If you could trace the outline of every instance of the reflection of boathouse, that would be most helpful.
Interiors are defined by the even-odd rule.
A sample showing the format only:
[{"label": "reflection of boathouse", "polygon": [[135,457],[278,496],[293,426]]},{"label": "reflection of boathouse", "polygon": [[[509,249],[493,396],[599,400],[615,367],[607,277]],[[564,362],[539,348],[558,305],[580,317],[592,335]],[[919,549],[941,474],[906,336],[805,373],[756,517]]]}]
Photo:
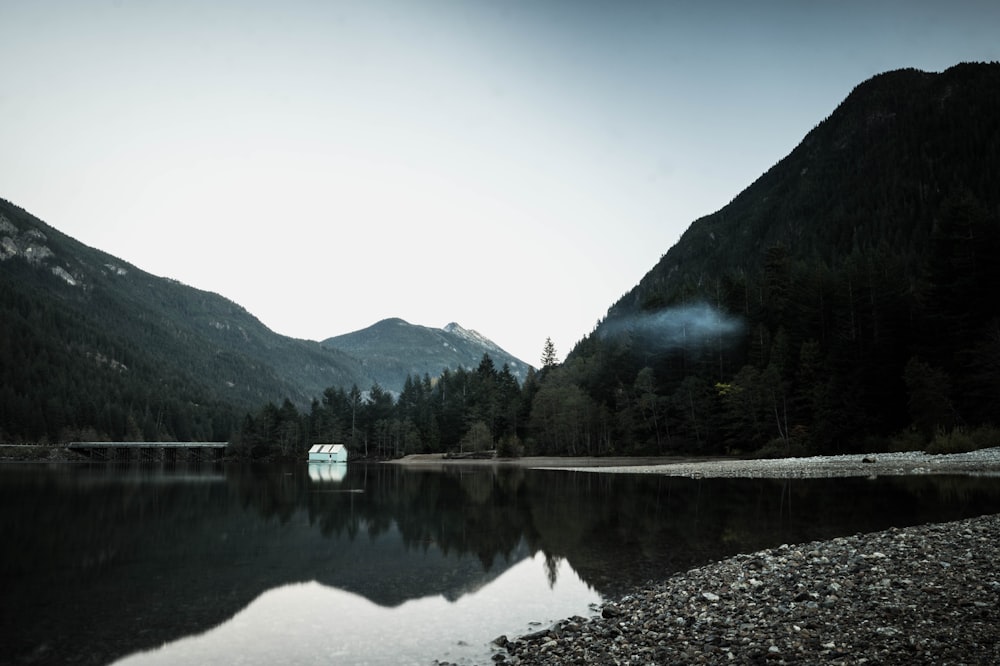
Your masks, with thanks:
[{"label": "reflection of boathouse", "polygon": [[[314,483],[336,483],[338,484],[344,480],[347,470],[347,464],[327,463],[308,463],[308,472],[310,481]],[[352,492],[362,492],[359,490]]]},{"label": "reflection of boathouse", "polygon": [[347,451],[345,445],[335,444],[322,444],[312,446],[309,451],[308,462],[347,463]]}]

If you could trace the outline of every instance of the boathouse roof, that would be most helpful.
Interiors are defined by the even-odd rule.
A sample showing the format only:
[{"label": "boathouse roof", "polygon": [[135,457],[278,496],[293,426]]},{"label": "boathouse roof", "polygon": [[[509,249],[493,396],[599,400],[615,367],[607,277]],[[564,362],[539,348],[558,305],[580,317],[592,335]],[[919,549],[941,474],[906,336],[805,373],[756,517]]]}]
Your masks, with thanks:
[{"label": "boathouse roof", "polygon": [[309,453],[337,453],[343,449],[345,445],[337,444],[318,444],[310,447]]}]

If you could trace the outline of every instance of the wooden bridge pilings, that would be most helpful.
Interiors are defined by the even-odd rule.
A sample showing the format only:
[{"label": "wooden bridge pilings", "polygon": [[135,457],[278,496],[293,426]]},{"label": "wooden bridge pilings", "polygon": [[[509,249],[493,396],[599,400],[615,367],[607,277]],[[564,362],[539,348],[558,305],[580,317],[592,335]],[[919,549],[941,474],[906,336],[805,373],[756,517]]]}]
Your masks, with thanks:
[{"label": "wooden bridge pilings", "polygon": [[85,454],[92,459],[113,462],[213,462],[221,460],[225,452],[227,442],[71,442],[66,448]]}]

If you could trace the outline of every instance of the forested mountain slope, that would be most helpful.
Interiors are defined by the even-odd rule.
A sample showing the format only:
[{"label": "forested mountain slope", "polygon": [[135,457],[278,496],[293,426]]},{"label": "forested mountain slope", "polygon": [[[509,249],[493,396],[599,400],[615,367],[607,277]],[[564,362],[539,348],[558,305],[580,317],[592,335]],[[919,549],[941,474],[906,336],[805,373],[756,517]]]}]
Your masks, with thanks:
[{"label": "forested mountain slope", "polygon": [[609,309],[607,316],[571,353],[554,383],[581,388],[601,418],[575,434],[576,448],[750,450],[769,444],[785,450],[831,451],[862,447],[864,437],[909,434],[926,442],[934,433],[991,424],[1000,412],[1000,188],[1000,64],[961,64],[938,74],[909,69],[885,73],[860,84],[829,117],[812,130],[793,151],[719,211],[696,221],[638,284]]},{"label": "forested mountain slope", "polygon": [[98,437],[137,439],[226,439],[245,410],[287,398],[304,405],[330,385],[368,385],[371,381],[358,361],[341,352],[275,334],[244,309],[221,296],[148,274],[121,260],[77,242],[9,202],[0,200],[0,441],[32,441]]},{"label": "forested mountain slope", "polygon": [[648,306],[651,299],[676,298],[706,280],[718,280],[722,274],[763,269],[768,249],[781,244],[791,259],[836,263],[855,252],[886,245],[895,254],[924,258],[930,248],[932,233],[948,207],[965,200],[987,206],[1000,196],[1000,142],[996,111],[1000,101],[1000,65],[965,64],[936,75],[911,69],[884,73],[859,85],[830,116],[809,133],[798,147],[717,213],[698,219],[636,287],[609,310],[608,319]]}]

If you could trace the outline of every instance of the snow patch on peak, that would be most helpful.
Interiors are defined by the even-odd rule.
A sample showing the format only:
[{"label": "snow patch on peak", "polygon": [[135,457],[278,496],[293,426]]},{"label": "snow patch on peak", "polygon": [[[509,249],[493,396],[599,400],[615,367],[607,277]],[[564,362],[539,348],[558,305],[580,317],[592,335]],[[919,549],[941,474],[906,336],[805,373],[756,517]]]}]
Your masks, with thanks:
[{"label": "snow patch on peak", "polygon": [[466,329],[455,322],[451,322],[442,329],[446,332],[497,351],[502,351],[496,344],[486,337],[474,330]]}]

